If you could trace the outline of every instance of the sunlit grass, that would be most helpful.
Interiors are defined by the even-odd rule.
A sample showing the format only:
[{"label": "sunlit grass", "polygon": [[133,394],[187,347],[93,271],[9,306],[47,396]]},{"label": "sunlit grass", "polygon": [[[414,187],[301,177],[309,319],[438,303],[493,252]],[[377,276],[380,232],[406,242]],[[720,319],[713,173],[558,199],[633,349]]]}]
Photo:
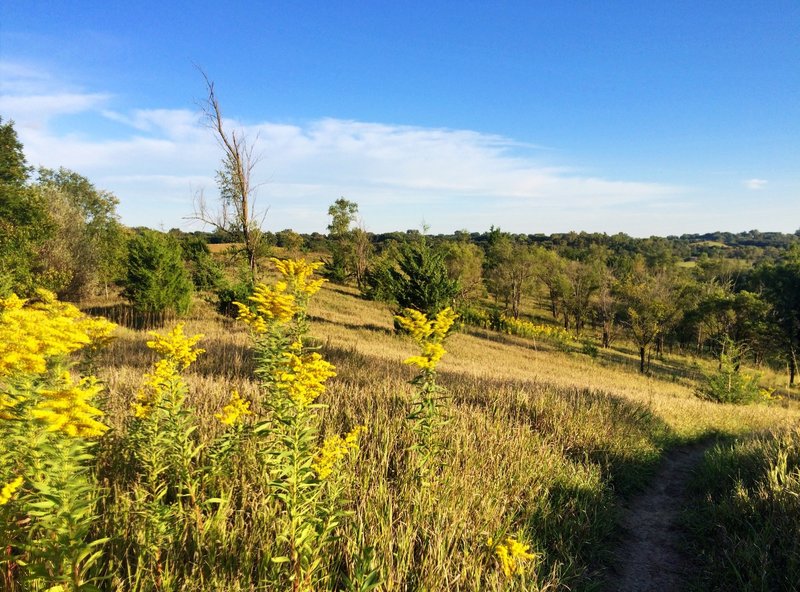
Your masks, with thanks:
[{"label": "sunlit grass", "polygon": [[[673,356],[653,361],[654,372],[649,377],[638,373],[634,351],[601,351],[597,358],[517,337],[472,328],[450,336],[437,381],[449,391],[448,421],[441,429],[443,456],[441,472],[424,495],[419,492],[407,454],[413,442],[406,419],[412,400],[414,370],[401,363],[415,352],[410,339],[394,334],[390,307],[362,299],[349,287],[325,286],[310,306],[311,334],[338,372],[320,401],[328,406],[323,412],[322,429],[325,434],[340,434],[363,422],[369,426],[358,463],[342,494],[349,500],[353,526],[338,544],[340,560],[352,570],[361,562],[382,569],[384,590],[506,590],[524,586],[520,580],[507,581],[485,541],[511,535],[522,535],[538,558],[523,589],[589,588],[603,576],[600,570],[613,534],[619,495],[629,495],[647,479],[666,447],[712,434],[742,434],[796,421],[800,415],[793,402],[737,407],[717,405],[695,397],[696,379],[707,364]],[[213,438],[221,430],[214,416],[227,402],[233,387],[258,410],[258,389],[252,378],[254,368],[246,329],[200,305],[186,321],[186,333],[205,333],[203,347],[209,351],[187,372],[188,404],[196,410],[202,438]],[[152,358],[141,332],[126,329],[98,362],[99,374],[109,387],[109,422],[118,429]],[[263,544],[256,527],[236,518],[235,547],[244,566]],[[217,589],[237,589],[242,585],[233,572],[217,580]],[[363,558],[362,548],[374,547],[373,557]],[[186,581],[178,589],[201,589]]]}]

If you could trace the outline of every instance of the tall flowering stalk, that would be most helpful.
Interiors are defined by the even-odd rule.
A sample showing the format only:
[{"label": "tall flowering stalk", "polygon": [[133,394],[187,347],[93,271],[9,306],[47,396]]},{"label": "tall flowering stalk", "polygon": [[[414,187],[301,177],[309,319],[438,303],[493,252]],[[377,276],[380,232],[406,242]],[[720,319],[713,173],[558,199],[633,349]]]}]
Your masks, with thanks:
[{"label": "tall flowering stalk", "polygon": [[340,508],[338,479],[341,460],[358,450],[358,439],[363,427],[356,428],[345,437],[334,436],[319,444],[319,405],[316,401],[325,391],[327,380],[335,375],[334,367],[318,353],[310,350],[303,341],[308,330],[307,317],[308,300],[321,288],[324,280],[313,278],[314,271],[320,267],[320,263],[272,259],[282,278],[274,286],[258,285],[247,303],[235,303],[239,310],[239,319],[248,325],[253,336],[258,375],[269,413],[266,419],[255,426],[254,432],[261,436],[264,455],[271,467],[270,496],[281,509],[282,520],[278,530],[277,543],[283,554],[270,558],[273,564],[285,567],[277,586],[297,592],[317,589],[325,580],[326,553],[335,539],[335,532],[344,514]]},{"label": "tall flowering stalk", "polygon": [[438,435],[439,428],[447,420],[442,416],[443,390],[436,382],[436,370],[438,363],[446,352],[443,343],[458,315],[449,307],[439,312],[434,318],[428,319],[426,315],[413,309],[405,309],[403,314],[395,317],[398,324],[410,335],[420,348],[420,354],[405,359],[404,363],[418,367],[420,372],[411,382],[416,388],[416,394],[408,419],[412,421],[415,442],[413,449],[417,454],[417,475],[421,485],[427,485],[432,465],[440,446]]},{"label": "tall flowering stalk", "polygon": [[87,589],[93,582],[92,571],[100,556],[103,539],[92,540],[91,533],[95,520],[98,489],[93,472],[94,442],[109,429],[103,422],[103,414],[94,401],[103,388],[94,377],[76,378],[73,367],[75,355],[88,352],[109,340],[115,326],[106,320],[90,318],[71,305],[59,302],[52,293],[40,289],[34,299],[26,300],[13,295],[0,301],[0,481],[0,539],[3,543],[0,566],[3,589],[14,590],[18,582],[25,581],[37,589],[52,588],[73,591]]},{"label": "tall flowering stalk", "polygon": [[147,346],[160,356],[147,375],[131,406],[133,414],[128,431],[127,445],[136,462],[134,468],[136,485],[131,493],[134,499],[132,503],[139,511],[132,519],[143,534],[133,549],[137,577],[150,577],[158,588],[168,588],[170,573],[166,568],[172,559],[171,554],[182,555],[191,549],[196,553],[202,553],[205,515],[203,506],[205,474],[208,468],[203,459],[204,446],[198,442],[196,416],[185,404],[188,389],[181,374],[206,350],[196,347],[203,336],[199,334],[190,336],[184,333],[184,325],[180,323],[164,336],[152,331]]}]

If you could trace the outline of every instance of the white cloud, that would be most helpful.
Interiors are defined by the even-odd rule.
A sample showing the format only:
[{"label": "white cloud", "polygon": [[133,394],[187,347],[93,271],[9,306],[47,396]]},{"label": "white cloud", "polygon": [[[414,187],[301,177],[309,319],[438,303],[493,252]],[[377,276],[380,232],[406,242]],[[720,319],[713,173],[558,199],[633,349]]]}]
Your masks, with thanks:
[{"label": "white cloud", "polygon": [[[292,227],[303,232],[325,229],[327,206],[340,195],[357,202],[369,227],[377,231],[417,227],[424,216],[435,233],[466,227],[480,231],[492,224],[517,232],[592,228],[620,216],[620,207],[635,204],[645,208],[670,200],[684,190],[660,184],[607,179],[568,167],[548,165],[531,156],[530,148],[505,137],[464,130],[414,127],[327,118],[300,125],[263,122],[243,128],[250,138],[258,138],[256,153],[263,155],[253,180],[260,185],[259,203],[270,207],[267,223],[272,230]],[[31,164],[51,167],[64,166],[86,175],[97,185],[118,194],[123,221],[131,225],[186,226],[183,218],[191,214],[193,194],[203,188],[209,200],[215,195],[214,174],[219,165],[220,150],[198,111],[186,109],[143,109],[126,112],[113,108],[113,95],[72,89],[66,92],[46,74],[5,65],[0,70],[10,74],[9,93],[0,100],[0,114],[18,121],[18,132]],[[52,121],[65,114],[79,115],[74,133],[55,130]],[[92,130],[115,126],[113,139]],[[636,229],[616,226],[605,229],[636,233]],[[41,91],[47,85],[57,89],[52,95]]]},{"label": "white cloud", "polygon": [[767,180],[757,178],[753,178],[744,181],[743,183],[745,187],[751,190],[760,190],[768,184]]}]

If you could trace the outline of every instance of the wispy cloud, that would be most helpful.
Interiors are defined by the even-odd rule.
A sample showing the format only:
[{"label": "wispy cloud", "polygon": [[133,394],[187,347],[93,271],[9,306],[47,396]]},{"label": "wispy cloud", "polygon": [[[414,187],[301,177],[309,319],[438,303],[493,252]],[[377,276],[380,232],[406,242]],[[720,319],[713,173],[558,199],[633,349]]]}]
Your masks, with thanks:
[{"label": "wispy cloud", "polygon": [[767,180],[756,178],[752,178],[747,180],[743,181],[745,187],[751,190],[759,190],[763,188],[768,184]]},{"label": "wispy cloud", "polygon": [[[416,127],[325,118],[295,126],[266,121],[243,128],[250,138],[259,138],[256,150],[263,158],[255,172],[262,204],[271,206],[268,223],[276,229],[291,227],[305,232],[325,228],[327,205],[341,195],[360,203],[363,217],[374,231],[417,227],[424,216],[436,233],[465,227],[482,230],[494,223],[508,230],[536,232],[546,225],[580,229],[583,222],[620,215],[619,208],[631,204],[652,208],[680,194],[683,189],[656,183],[609,179],[537,159],[538,152],[509,138],[474,131]],[[211,132],[203,125],[201,114],[189,109],[145,109],[128,111],[115,109],[113,95],[72,89],[68,93],[46,73],[4,63],[0,68],[9,78],[6,95],[0,101],[0,114],[18,121],[18,131],[31,164],[72,168],[120,196],[123,220],[130,225],[186,226],[182,218],[191,213],[192,194],[203,187],[210,199],[214,193],[214,171],[219,167],[220,151]],[[58,132],[51,123],[64,115],[80,115],[70,133]],[[111,124],[117,129],[112,139],[90,131]]]}]

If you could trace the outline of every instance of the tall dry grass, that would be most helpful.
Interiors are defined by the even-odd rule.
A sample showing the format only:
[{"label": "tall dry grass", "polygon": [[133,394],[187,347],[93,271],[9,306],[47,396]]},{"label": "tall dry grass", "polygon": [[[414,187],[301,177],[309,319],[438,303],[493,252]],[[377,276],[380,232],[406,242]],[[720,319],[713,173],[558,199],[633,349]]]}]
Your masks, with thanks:
[{"label": "tall dry grass", "polygon": [[[344,574],[377,566],[382,572],[381,590],[506,590],[593,589],[601,579],[621,497],[632,493],[649,476],[666,447],[712,434],[741,434],[797,421],[799,411],[791,404],[733,407],[717,405],[694,397],[693,366],[676,358],[662,362],[652,377],[638,374],[626,351],[602,352],[598,359],[519,338],[475,329],[452,335],[439,368],[439,381],[448,391],[447,422],[442,429],[442,468],[430,487],[420,488],[409,467],[411,435],[406,417],[411,403],[413,371],[401,362],[414,352],[410,341],[393,333],[390,309],[362,299],[349,287],[327,286],[310,306],[311,331],[326,358],[336,365],[338,374],[323,397],[323,433],[342,433],[363,422],[370,427],[343,495],[352,514],[343,528],[332,570]],[[195,411],[202,440],[210,440],[221,430],[214,418],[235,387],[259,411],[259,389],[253,378],[254,365],[245,328],[201,305],[187,320],[185,332],[206,334],[202,345],[207,351],[186,376],[189,392],[187,403]],[[233,517],[213,559],[212,577],[189,561],[176,564],[175,590],[257,590],[258,561],[270,550],[262,534],[268,530],[269,508],[249,506]],[[98,374],[108,386],[109,419],[121,431],[142,377],[153,360],[141,331],[121,329],[117,340],[97,362]],[[538,559],[524,580],[504,578],[486,542],[514,533],[529,542]],[[263,486],[270,476],[243,450],[241,471],[231,477],[242,492]],[[114,485],[116,468],[113,463],[105,467],[107,483]],[[347,584],[343,577],[333,581],[344,590]],[[122,577],[115,588],[130,589]]]}]

